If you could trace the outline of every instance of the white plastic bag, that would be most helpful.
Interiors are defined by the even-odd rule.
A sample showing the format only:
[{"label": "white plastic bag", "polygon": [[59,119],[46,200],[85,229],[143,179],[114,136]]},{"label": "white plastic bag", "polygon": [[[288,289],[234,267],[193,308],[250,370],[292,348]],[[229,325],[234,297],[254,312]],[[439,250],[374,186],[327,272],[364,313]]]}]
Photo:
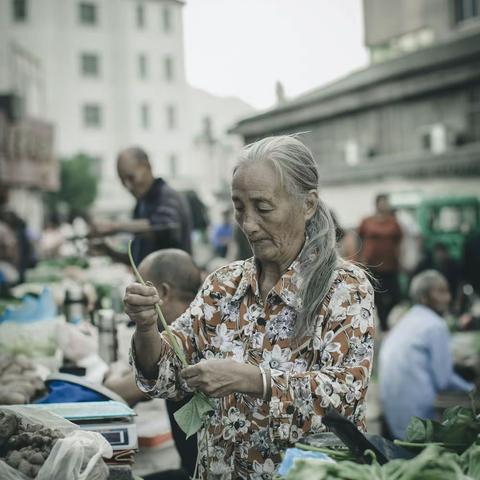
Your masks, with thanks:
[{"label": "white plastic bag", "polygon": [[65,358],[76,362],[92,355],[98,354],[98,328],[85,321],[81,321],[77,324],[66,323],[60,323],[57,328],[57,336],[58,344],[64,353]]},{"label": "white plastic bag", "polygon": [[[23,424],[40,424],[48,428],[57,429],[66,436],[64,438],[57,440],[48,457],[34,480],[107,480],[109,473],[108,468],[101,457],[111,458],[113,449],[101,434],[82,430],[76,425],[48,411],[34,409],[24,406],[1,406],[0,411],[15,413],[21,420]],[[11,467],[0,459],[0,480],[32,480],[28,477]]]}]

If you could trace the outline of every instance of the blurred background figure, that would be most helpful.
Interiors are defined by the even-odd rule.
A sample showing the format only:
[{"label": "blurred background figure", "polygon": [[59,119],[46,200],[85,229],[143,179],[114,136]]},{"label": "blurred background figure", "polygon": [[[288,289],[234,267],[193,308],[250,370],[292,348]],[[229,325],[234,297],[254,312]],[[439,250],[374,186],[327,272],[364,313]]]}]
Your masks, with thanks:
[{"label": "blurred background figure", "polygon": [[222,219],[221,223],[214,226],[211,239],[215,255],[223,258],[226,257],[228,248],[233,238],[233,234],[232,213],[230,208],[222,210]]},{"label": "blurred background figure", "polygon": [[209,212],[207,207],[200,198],[198,194],[193,190],[187,190],[183,193],[188,203],[191,212],[192,218],[192,227],[193,231],[198,233],[204,241],[208,241],[207,235],[207,231],[210,224]]},{"label": "blurred background figure", "polygon": [[358,261],[360,250],[360,241],[359,236],[355,229],[349,229],[345,230],[344,234],[339,242],[338,247],[339,254],[345,259],[352,261]]},{"label": "blurred background figure", "polygon": [[380,398],[386,422],[386,437],[403,438],[408,424],[412,416],[423,418],[433,418],[435,398],[440,391],[449,389],[467,392],[473,389],[474,385],[466,381],[453,371],[453,362],[449,347],[449,332],[443,316],[448,310],[451,296],[446,278],[440,273],[434,270],[427,270],[414,277],[410,287],[410,297],[414,305],[387,335],[380,351],[379,366]]},{"label": "blurred background figure", "polygon": [[[138,147],[130,147],[120,152],[117,159],[117,171],[123,185],[135,198],[137,202],[133,214],[133,220],[120,222],[106,221],[96,221],[92,224],[94,236],[106,236],[118,233],[131,233],[135,236],[132,248],[133,259],[138,264],[150,253],[157,250],[168,248],[178,248],[187,252],[191,253],[191,243],[192,223],[190,210],[186,199],[169,185],[161,178],[154,178],[149,158],[145,151]],[[122,259],[127,260],[125,254]]]},{"label": "blurred background figure", "polygon": [[416,270],[416,273],[432,269],[439,271],[445,278],[447,280],[451,297],[454,302],[458,301],[463,280],[462,264],[452,257],[448,248],[443,242],[437,242],[434,246],[432,252],[428,252],[426,256],[419,264]]},{"label": "blurred background figure", "polygon": [[463,270],[466,282],[471,285],[474,291],[478,295],[480,295],[480,231],[475,231],[468,235],[465,241],[463,255]]},{"label": "blurred background figure", "polygon": [[0,220],[0,289],[2,289],[15,284],[19,281],[19,274],[17,266],[19,255],[16,239],[14,233],[7,224]]},{"label": "blurred background figure", "polygon": [[[156,288],[162,301],[162,311],[168,324],[177,319],[188,307],[195,296],[201,284],[200,272],[189,254],[177,249],[164,249],[149,255],[140,263],[139,270],[145,281],[151,281]],[[181,459],[181,465],[184,472],[176,472],[170,471],[144,476],[145,479],[154,480],[181,478],[187,479],[193,475],[197,456],[197,442],[196,435],[191,437],[187,440],[175,421],[173,416],[175,412],[191,399],[189,397],[178,402],[166,400],[167,408],[174,442]],[[132,406],[147,399],[144,393],[139,390],[135,382],[133,371],[129,368],[126,372],[120,375],[111,375],[105,382],[106,386],[120,395]],[[159,321],[158,327],[160,332],[163,328]]]},{"label": "blurred background figure", "polygon": [[388,330],[387,320],[389,312],[400,301],[399,270],[400,246],[402,238],[402,230],[390,208],[386,194],[379,194],[375,200],[376,214],[363,219],[358,230],[361,241],[360,261],[371,271],[378,283],[376,287],[375,302],[382,330]]},{"label": "blurred background figure", "polygon": [[15,253],[10,257],[9,262],[14,266],[18,273],[18,282],[25,282],[25,273],[28,268],[32,268],[35,264],[36,258],[34,246],[30,233],[24,220],[16,213],[8,207],[8,189],[4,186],[0,186],[0,220],[3,225],[3,233],[5,245],[11,243],[8,239],[9,235],[7,230],[13,235],[15,246],[10,245],[4,255],[6,255],[7,251],[11,252],[14,247]]},{"label": "blurred background figure", "polygon": [[237,260],[244,260],[250,258],[253,254],[249,243],[246,237],[235,221],[233,228],[233,237],[232,241],[229,246],[228,251],[228,258],[229,262]]},{"label": "blurred background figure", "polygon": [[422,237],[420,227],[414,211],[409,209],[400,209],[394,212],[402,231],[402,239],[400,247],[400,265],[402,272],[406,277],[407,281],[416,273],[416,270],[421,259],[422,249]]}]

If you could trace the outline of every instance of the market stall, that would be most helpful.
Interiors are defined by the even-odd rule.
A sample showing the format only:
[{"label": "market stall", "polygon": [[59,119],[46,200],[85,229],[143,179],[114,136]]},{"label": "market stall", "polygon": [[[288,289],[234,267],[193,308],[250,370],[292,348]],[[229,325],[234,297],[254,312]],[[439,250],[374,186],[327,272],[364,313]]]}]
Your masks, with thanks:
[{"label": "market stall", "polygon": [[[79,431],[75,435],[92,444],[92,454],[104,468],[96,467],[97,475],[87,471],[87,456],[82,453],[75,472],[62,471],[62,478],[133,479],[132,467],[138,441],[134,418],[135,412],[127,406],[125,401],[102,384],[105,375],[120,356],[126,362],[128,337],[127,318],[122,314],[121,299],[125,284],[131,277],[126,266],[112,263],[104,257],[68,257],[40,262],[37,267],[27,272],[27,281],[10,290],[0,301],[0,414],[4,427],[0,444],[0,472],[0,478],[58,478],[46,467],[64,461],[74,465],[74,460],[61,460],[60,455],[67,455],[65,448],[58,446],[70,438],[70,431]],[[69,443],[69,459],[78,448]],[[126,351],[122,353],[118,347],[119,340]]]}]

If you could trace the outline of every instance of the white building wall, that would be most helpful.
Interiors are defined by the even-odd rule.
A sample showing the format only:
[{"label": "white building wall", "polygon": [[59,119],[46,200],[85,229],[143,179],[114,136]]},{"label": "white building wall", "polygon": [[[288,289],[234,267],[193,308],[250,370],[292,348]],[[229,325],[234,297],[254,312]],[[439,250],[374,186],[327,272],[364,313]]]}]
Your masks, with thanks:
[{"label": "white building wall", "polygon": [[[164,175],[168,173],[168,159],[173,154],[177,159],[179,172],[188,172],[187,155],[189,132],[187,127],[188,103],[184,70],[182,16],[182,3],[175,0],[92,0],[88,2],[97,6],[97,25],[82,25],[79,20],[79,0],[27,0],[28,18],[24,23],[15,23],[12,18],[10,0],[0,0],[0,92],[14,89],[17,81],[8,61],[11,44],[19,45],[40,60],[44,81],[42,96],[45,106],[39,115],[54,124],[56,135],[56,154],[67,157],[82,151],[102,159],[100,193],[96,206],[99,211],[125,212],[133,202],[116,177],[115,158],[120,149],[133,144],[141,146],[150,154],[155,174]],[[87,102],[100,104],[102,108],[102,123],[99,129],[84,127],[81,107]],[[98,78],[89,78],[82,75],[80,61],[81,53],[96,53],[100,59],[100,74]],[[148,130],[142,129],[140,122],[140,105],[143,101],[150,106],[151,123]],[[172,55],[175,72],[174,80],[170,83],[165,79],[163,61],[164,55]],[[147,56],[148,78],[139,79],[137,57],[141,52]],[[177,109],[177,126],[173,129],[167,128],[166,109],[169,103]],[[162,22],[162,8],[170,8],[172,16],[172,30],[165,33]],[[139,4],[144,6],[145,27],[141,29],[136,25],[136,9]]]}]

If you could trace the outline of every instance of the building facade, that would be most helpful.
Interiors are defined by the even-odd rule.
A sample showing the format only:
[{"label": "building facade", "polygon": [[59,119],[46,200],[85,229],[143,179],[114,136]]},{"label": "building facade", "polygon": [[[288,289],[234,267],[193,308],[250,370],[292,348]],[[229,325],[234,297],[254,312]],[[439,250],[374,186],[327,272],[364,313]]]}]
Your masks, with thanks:
[{"label": "building facade", "polygon": [[[232,130],[243,136],[246,143],[268,135],[284,133],[305,132],[301,137],[316,155],[321,175],[322,194],[344,225],[350,227],[356,226],[361,217],[372,212],[374,194],[383,193],[430,195],[464,193],[479,194],[480,166],[480,22],[470,17],[469,29],[457,28],[455,21],[450,24],[450,30],[429,46],[380,62],[261,114],[241,120]],[[365,0],[365,18],[366,30],[373,29],[367,36],[367,42],[386,41],[372,26],[380,22],[380,14],[375,14],[373,22],[371,16],[375,6],[383,10],[382,4],[393,5],[393,9],[412,4],[433,7],[429,0],[414,2],[378,2]],[[437,8],[450,12],[451,3],[436,1]],[[408,25],[408,21],[395,18],[400,25]]]},{"label": "building facade", "polygon": [[410,52],[415,51],[440,41],[446,40],[460,32],[467,31],[472,28],[477,28],[478,17],[480,13],[480,0],[403,0],[399,2],[378,0],[364,0],[365,45],[369,50],[372,63],[380,62]]},{"label": "building facade", "polygon": [[[33,116],[38,115],[52,123],[55,129],[55,152],[60,158],[85,153],[97,159],[97,169],[100,182],[100,194],[96,204],[96,210],[112,213],[126,211],[133,202],[117,180],[115,163],[116,155],[120,149],[133,144],[142,146],[150,154],[155,174],[169,177],[172,171],[179,177],[188,172],[187,158],[188,142],[186,86],[184,67],[182,12],[183,2],[176,0],[0,0],[0,91],[17,93],[23,98]],[[22,57],[28,57],[30,69],[22,68]]]}]

